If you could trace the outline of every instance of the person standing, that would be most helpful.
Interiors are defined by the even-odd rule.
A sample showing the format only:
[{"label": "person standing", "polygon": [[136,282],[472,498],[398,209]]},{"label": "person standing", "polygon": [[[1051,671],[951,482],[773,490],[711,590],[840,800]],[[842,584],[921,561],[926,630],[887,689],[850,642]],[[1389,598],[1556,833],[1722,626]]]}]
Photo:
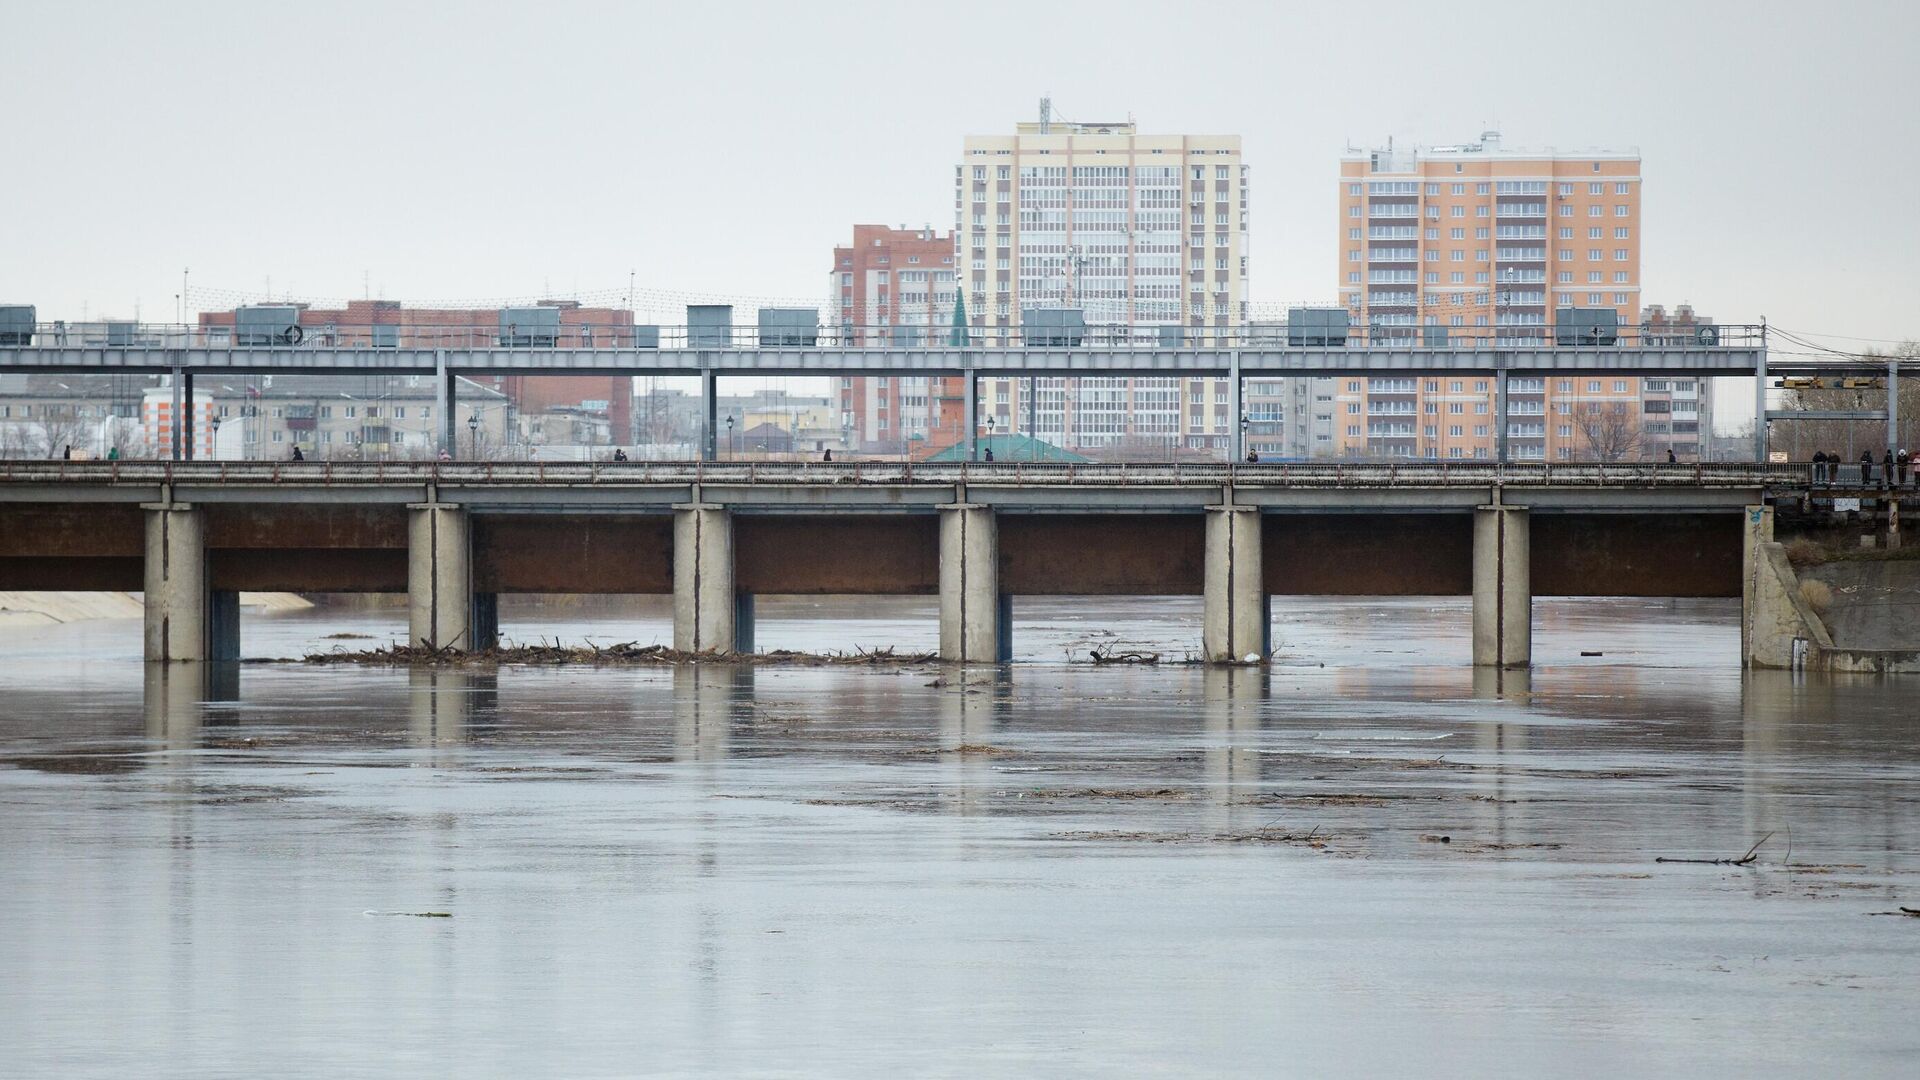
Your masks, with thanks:
[{"label": "person standing", "polygon": [[1898,485],[1904,488],[1907,484],[1909,468],[1911,461],[1909,451],[1902,446],[1896,456],[1896,464],[1898,472]]},{"label": "person standing", "polygon": [[1824,451],[1816,450],[1811,458],[1811,482],[1814,487],[1823,484],[1826,458]]},{"label": "person standing", "polygon": [[1673,464],[1677,463],[1677,458],[1673,448],[1669,446],[1666,452],[1666,463]]},{"label": "person standing", "polygon": [[1863,486],[1870,484],[1872,479],[1873,459],[1870,450],[1863,450],[1860,456],[1861,477],[1859,483]]},{"label": "person standing", "polygon": [[1894,480],[1895,462],[1893,450],[1889,448],[1883,452],[1882,467],[1880,479],[1882,488],[1891,486]]}]

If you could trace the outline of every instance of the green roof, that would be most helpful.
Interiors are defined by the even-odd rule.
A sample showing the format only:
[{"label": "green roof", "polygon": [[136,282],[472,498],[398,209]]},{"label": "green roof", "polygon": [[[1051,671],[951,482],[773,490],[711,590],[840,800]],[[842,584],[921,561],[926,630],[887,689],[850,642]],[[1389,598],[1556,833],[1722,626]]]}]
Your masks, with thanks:
[{"label": "green roof", "polygon": [[[1085,463],[1091,459],[1024,434],[984,436],[977,440],[978,456],[983,461],[988,448],[992,450],[996,462],[1031,461],[1073,463]],[[925,459],[930,462],[960,462],[966,460],[965,444],[954,444]]]}]

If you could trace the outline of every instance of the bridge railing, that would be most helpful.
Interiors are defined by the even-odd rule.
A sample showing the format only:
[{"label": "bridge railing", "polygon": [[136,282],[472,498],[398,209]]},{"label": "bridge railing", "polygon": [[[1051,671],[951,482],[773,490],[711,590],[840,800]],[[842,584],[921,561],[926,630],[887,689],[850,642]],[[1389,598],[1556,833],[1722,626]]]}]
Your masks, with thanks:
[{"label": "bridge railing", "polygon": [[1812,484],[1811,466],[1804,464],[1703,463],[1277,463],[1273,464],[1165,463],[660,462],[310,462],[117,460],[113,461],[0,461],[0,485],[201,485],[327,487],[439,485],[447,486],[843,485],[1184,486],[1347,488],[1541,486],[1570,487],[1740,487],[1806,488]]},{"label": "bridge railing", "polygon": [[990,348],[1089,348],[1108,349],[1345,347],[1357,349],[1618,348],[1758,348],[1767,344],[1764,325],[1729,324],[1694,327],[1627,325],[1606,336],[1560,332],[1552,325],[1478,327],[1353,326],[1331,337],[1324,327],[1251,326],[1095,325],[1069,332],[1056,328],[972,327],[960,336],[949,326],[865,326],[824,324],[816,328],[714,327],[567,322],[557,327],[503,326],[489,313],[470,322],[359,324],[314,322],[271,328],[140,322],[37,322],[30,331],[0,326],[0,346],[39,348],[138,349],[172,348],[375,349],[481,349],[556,350],[835,348],[913,349]]}]

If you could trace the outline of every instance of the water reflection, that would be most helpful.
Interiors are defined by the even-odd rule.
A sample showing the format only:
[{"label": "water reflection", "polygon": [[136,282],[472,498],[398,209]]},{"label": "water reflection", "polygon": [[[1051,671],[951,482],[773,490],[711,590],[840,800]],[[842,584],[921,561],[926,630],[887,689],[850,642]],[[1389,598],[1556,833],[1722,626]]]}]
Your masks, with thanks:
[{"label": "water reflection", "polygon": [[[745,1074],[779,1065],[837,1075],[1129,1071],[1150,1058],[1196,1074],[1256,1074],[1281,1059],[1311,1074],[1402,1070],[1410,1047],[1449,1046],[1463,1073],[1595,1071],[1746,1075],[1776,1071],[1783,1043],[1841,1073],[1883,1073],[1919,1000],[1902,921],[1866,915],[1916,901],[1920,762],[1909,681],[1744,674],[1719,662],[1733,624],[1644,629],[1640,611],[1559,619],[1540,630],[1535,671],[1478,673],[1422,642],[1393,642],[1361,602],[1303,641],[1351,664],[1191,667],[455,669],[249,665],[237,682],[208,666],[90,663],[82,688],[55,662],[0,667],[1,709],[0,1042],[20,1075],[239,1075]],[[1772,845],[1751,868],[1655,864],[1656,856],[1726,857],[1790,825],[1795,867]],[[1464,634],[1466,611],[1422,611],[1422,632]],[[450,911],[451,920],[364,915],[365,911]],[[1285,839],[1318,827],[1324,849]]]},{"label": "water reflection", "polygon": [[407,717],[410,742],[419,747],[464,746],[498,707],[498,671],[443,669],[412,667],[407,670]]},{"label": "water reflection", "polygon": [[755,692],[755,670],[751,666],[681,665],[672,669],[672,677],[675,759],[684,762],[720,763],[730,756],[735,726],[751,719]]}]

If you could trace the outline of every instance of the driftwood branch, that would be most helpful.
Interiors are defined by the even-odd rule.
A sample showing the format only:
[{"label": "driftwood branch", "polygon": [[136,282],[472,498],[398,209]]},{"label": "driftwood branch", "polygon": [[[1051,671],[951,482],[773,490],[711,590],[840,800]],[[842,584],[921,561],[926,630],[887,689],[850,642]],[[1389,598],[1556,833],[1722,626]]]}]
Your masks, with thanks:
[{"label": "driftwood branch", "polygon": [[1776,833],[1770,831],[1752,846],[1745,855],[1737,859],[1704,859],[1665,857],[1656,857],[1655,863],[1668,863],[1743,866],[1752,864],[1760,847]]}]

